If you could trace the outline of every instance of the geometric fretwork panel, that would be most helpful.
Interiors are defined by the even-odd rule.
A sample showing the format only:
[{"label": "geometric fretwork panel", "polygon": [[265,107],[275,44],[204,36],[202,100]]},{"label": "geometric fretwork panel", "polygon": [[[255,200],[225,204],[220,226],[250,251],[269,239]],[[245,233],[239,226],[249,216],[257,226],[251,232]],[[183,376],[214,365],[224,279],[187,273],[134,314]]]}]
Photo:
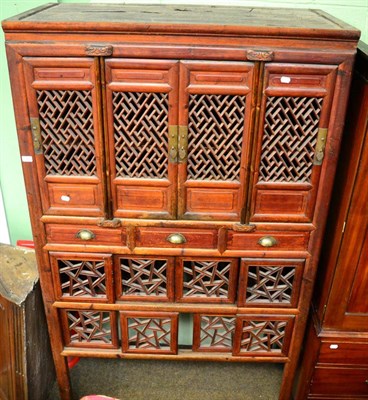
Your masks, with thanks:
[{"label": "geometric fretwork panel", "polygon": [[189,100],[188,143],[188,158],[187,173],[188,179],[198,180],[235,181],[239,181],[240,175],[242,140],[244,131],[245,115],[245,96],[233,95],[197,94],[191,94]]},{"label": "geometric fretwork panel", "polygon": [[259,170],[259,182],[309,182],[311,177],[315,150],[317,139],[319,122],[323,99],[314,97],[268,97],[267,100],[261,158]]},{"label": "geometric fretwork panel", "polygon": [[243,322],[241,335],[240,352],[281,353],[283,349],[284,340],[288,321],[272,320],[244,320]]},{"label": "geometric fretwork panel", "polygon": [[231,297],[233,276],[233,263],[227,260],[221,261],[217,260],[213,261],[183,260],[183,281],[182,285],[183,293],[183,298],[199,298],[203,300],[206,299],[222,299],[226,300]]},{"label": "geometric fretwork panel", "polygon": [[92,97],[91,91],[71,90],[37,90],[37,100],[39,111],[43,153],[45,163],[46,175],[83,176],[92,176],[96,174],[96,161],[93,122]]},{"label": "geometric fretwork panel", "polygon": [[121,270],[122,284],[122,296],[159,297],[168,298],[168,262],[164,259],[142,259],[120,258],[119,261],[119,265]]},{"label": "geometric fretwork panel", "polygon": [[58,263],[62,295],[64,297],[70,296],[77,297],[87,297],[100,298],[98,297],[106,298],[107,295],[106,284],[105,261],[101,260],[96,261],[74,260],[68,260],[60,259],[56,261]]},{"label": "geometric fretwork panel", "polygon": [[86,344],[90,343],[92,345],[96,344],[112,345],[111,324],[111,316],[109,312],[74,310],[66,310],[67,318],[69,327],[70,345]]},{"label": "geometric fretwork panel", "polygon": [[116,176],[127,178],[167,178],[168,150],[168,116],[169,112],[168,93],[163,93],[113,92],[113,114],[115,149]]},{"label": "geometric fretwork panel", "polygon": [[276,303],[281,305],[286,304],[291,304],[291,298],[293,287],[296,266],[248,266],[248,274],[246,294],[246,303],[262,303],[267,304]]},{"label": "geometric fretwork panel", "polygon": [[227,351],[231,351],[233,344],[233,338],[235,326],[235,317],[227,316],[208,316],[200,315],[200,339],[199,348],[202,350]]},{"label": "geometric fretwork panel", "polygon": [[124,312],[122,315],[122,331],[123,351],[139,353],[160,353],[173,354],[177,352],[177,325],[178,317],[177,313],[159,313],[151,312],[147,314],[140,312]]}]

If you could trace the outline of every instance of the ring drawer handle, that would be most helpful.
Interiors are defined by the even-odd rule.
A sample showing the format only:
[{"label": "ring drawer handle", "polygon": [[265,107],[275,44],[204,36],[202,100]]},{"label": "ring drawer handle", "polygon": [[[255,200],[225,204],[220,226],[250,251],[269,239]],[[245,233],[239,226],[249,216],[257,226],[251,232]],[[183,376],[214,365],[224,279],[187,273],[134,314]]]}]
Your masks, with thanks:
[{"label": "ring drawer handle", "polygon": [[266,247],[272,247],[277,244],[277,240],[274,237],[270,236],[265,236],[261,238],[260,238],[258,242],[261,246]]},{"label": "ring drawer handle", "polygon": [[171,243],[174,244],[181,244],[186,243],[186,240],[185,236],[179,233],[173,233],[168,236],[166,240]]},{"label": "ring drawer handle", "polygon": [[76,238],[78,238],[82,240],[87,241],[95,238],[95,234],[92,231],[85,229],[78,231],[76,235]]}]

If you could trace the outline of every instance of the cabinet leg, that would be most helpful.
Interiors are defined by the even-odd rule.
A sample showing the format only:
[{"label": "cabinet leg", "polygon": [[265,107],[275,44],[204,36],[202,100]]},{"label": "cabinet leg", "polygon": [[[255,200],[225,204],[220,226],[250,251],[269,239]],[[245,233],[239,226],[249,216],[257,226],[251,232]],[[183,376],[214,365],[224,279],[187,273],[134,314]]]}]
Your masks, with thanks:
[{"label": "cabinet leg", "polygon": [[63,343],[60,324],[58,319],[57,310],[50,305],[45,304],[50,339],[56,374],[60,395],[61,400],[72,400],[72,394],[70,378],[68,365],[67,361],[67,357],[62,356],[61,353],[63,349]]}]

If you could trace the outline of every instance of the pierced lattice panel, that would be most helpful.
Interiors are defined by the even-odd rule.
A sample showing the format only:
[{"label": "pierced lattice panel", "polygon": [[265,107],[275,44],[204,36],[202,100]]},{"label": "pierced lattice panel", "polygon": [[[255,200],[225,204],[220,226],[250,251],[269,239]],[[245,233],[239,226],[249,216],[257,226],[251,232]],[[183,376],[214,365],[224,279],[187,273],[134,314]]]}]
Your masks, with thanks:
[{"label": "pierced lattice panel", "polygon": [[93,124],[92,93],[88,91],[64,90],[37,90],[37,101],[39,109],[39,115],[42,139],[42,145],[46,171],[46,175],[87,176],[91,176],[96,175],[96,159]]},{"label": "pierced lattice panel", "polygon": [[130,350],[161,351],[170,352],[172,349],[172,331],[171,333],[172,319],[169,317],[165,318],[155,317],[128,317],[128,345]]},{"label": "pierced lattice panel", "polygon": [[278,353],[282,353],[283,351],[284,342],[288,321],[278,320],[244,320],[242,327],[240,347],[240,352]]},{"label": "pierced lattice panel", "polygon": [[232,351],[234,328],[235,330],[235,317],[219,316],[203,316],[203,314],[200,318],[200,341],[199,348],[203,350],[228,351]]},{"label": "pierced lattice panel", "polygon": [[169,105],[167,93],[147,93],[125,92],[113,92],[113,108],[114,128],[116,175],[118,177],[131,178],[167,178],[168,149],[168,123]]},{"label": "pierced lattice panel", "polygon": [[167,260],[149,259],[137,259],[119,258],[122,280],[122,296],[136,296],[149,297],[153,296],[167,298],[168,296],[168,276],[168,265]]},{"label": "pierced lattice panel", "polygon": [[230,279],[232,263],[229,261],[196,261],[183,260],[183,298],[217,298],[228,299],[230,295]]},{"label": "pierced lattice panel", "polygon": [[111,316],[109,312],[73,310],[66,311],[69,328],[70,342],[71,345],[86,344],[90,344],[92,345],[97,344],[112,345],[111,322]]},{"label": "pierced lattice panel", "polygon": [[103,298],[107,297],[105,264],[105,261],[101,260],[97,261],[73,260],[63,260],[59,259],[57,262],[59,270],[59,275],[60,279],[62,296],[66,297],[70,296],[74,297]]},{"label": "pierced lattice panel", "polygon": [[318,129],[323,99],[314,97],[269,97],[267,100],[261,158],[259,172],[259,181],[264,182],[309,182],[311,178],[315,148],[317,140]]},{"label": "pierced lattice panel", "polygon": [[240,174],[242,141],[244,129],[245,117],[245,96],[234,95],[196,94],[191,94],[189,100],[188,143],[188,162],[187,169],[188,179],[200,180],[233,181],[239,180]]},{"label": "pierced lattice panel", "polygon": [[246,295],[246,303],[282,304],[291,304],[291,298],[293,290],[293,284],[295,276],[295,266],[248,266],[248,273]]}]

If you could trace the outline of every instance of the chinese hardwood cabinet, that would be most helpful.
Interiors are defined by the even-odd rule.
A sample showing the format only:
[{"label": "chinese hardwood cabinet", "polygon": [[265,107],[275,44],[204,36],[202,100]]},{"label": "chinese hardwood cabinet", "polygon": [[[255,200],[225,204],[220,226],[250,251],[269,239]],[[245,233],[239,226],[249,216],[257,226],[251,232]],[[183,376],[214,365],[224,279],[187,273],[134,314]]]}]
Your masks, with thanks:
[{"label": "chinese hardwood cabinet", "polygon": [[[63,400],[71,398],[66,356],[269,362],[285,363],[280,399],[288,400],[304,331],[339,148],[353,61],[360,32],[320,11],[213,7],[51,4],[3,21],[20,145],[42,285],[58,379]],[[177,341],[181,323],[192,320],[193,332],[190,348]]]},{"label": "chinese hardwood cabinet", "polygon": [[339,161],[330,214],[320,260],[320,274],[314,297],[312,318],[309,324],[304,351],[299,372],[296,399],[368,399],[368,393],[368,217],[368,192],[367,188],[368,154],[368,46],[361,44],[358,52],[348,110],[348,116],[343,139],[344,150]]}]

